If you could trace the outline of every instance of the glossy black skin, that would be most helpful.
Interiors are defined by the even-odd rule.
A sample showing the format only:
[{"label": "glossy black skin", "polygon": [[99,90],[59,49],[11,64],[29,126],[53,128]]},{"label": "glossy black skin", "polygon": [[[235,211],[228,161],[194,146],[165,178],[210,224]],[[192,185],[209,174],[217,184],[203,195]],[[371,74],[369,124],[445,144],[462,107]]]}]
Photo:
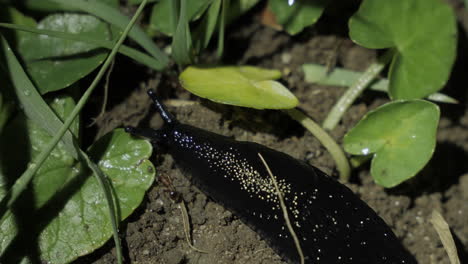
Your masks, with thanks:
[{"label": "glossy black skin", "polygon": [[[166,124],[161,130],[142,129],[127,127],[127,131],[133,134],[148,137],[158,147],[164,147],[180,167],[184,169],[191,181],[207,195],[231,211],[255,231],[281,256],[290,263],[299,263],[299,255],[286,225],[272,181],[257,153],[263,156],[275,177],[285,198],[286,205],[292,225],[300,241],[307,263],[323,263],[330,264],[341,263],[378,264],[416,263],[414,259],[402,246],[391,230],[377,214],[346,187],[316,168],[285,154],[255,143],[238,141],[175,121],[161,104],[156,103],[159,110],[164,112]],[[154,101],[154,93],[149,92]]]}]

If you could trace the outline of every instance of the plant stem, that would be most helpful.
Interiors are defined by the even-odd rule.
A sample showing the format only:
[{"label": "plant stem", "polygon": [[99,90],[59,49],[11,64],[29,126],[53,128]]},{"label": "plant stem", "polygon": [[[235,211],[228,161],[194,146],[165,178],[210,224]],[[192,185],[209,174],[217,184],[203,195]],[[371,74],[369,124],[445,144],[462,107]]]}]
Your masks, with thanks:
[{"label": "plant stem", "polygon": [[349,181],[350,173],[351,169],[348,161],[342,149],[331,136],[316,123],[308,117],[303,113],[295,108],[285,110],[285,112],[295,120],[297,121],[314,135],[329,152],[333,158],[336,164],[338,170],[340,174],[340,179],[345,182]]},{"label": "plant stem", "polygon": [[343,115],[357,98],[369,85],[377,76],[381,72],[385,66],[392,58],[394,53],[392,49],[388,49],[378,60],[378,61],[370,65],[368,68],[354,84],[345,92],[334,106],[323,123],[323,128],[329,130],[333,130],[338,123],[342,118]]}]

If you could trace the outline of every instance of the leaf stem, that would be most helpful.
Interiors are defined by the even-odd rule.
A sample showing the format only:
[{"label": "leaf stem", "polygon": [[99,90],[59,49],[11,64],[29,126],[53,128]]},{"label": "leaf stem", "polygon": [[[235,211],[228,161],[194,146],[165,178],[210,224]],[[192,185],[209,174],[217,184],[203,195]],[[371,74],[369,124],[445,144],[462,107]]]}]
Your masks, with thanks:
[{"label": "leaf stem", "polygon": [[377,76],[381,72],[385,66],[390,61],[394,54],[394,50],[389,49],[379,58],[377,62],[371,64],[367,69],[353,85],[347,89],[347,90],[333,107],[326,118],[323,123],[323,128],[329,130],[333,130],[338,123],[342,118],[343,115],[357,98],[369,85]]},{"label": "leaf stem", "polygon": [[296,108],[284,110],[289,116],[298,122],[313,134],[329,152],[333,158],[336,164],[338,170],[340,174],[340,179],[345,182],[349,181],[350,173],[351,169],[348,161],[342,149],[330,135],[316,123],[310,118]]}]

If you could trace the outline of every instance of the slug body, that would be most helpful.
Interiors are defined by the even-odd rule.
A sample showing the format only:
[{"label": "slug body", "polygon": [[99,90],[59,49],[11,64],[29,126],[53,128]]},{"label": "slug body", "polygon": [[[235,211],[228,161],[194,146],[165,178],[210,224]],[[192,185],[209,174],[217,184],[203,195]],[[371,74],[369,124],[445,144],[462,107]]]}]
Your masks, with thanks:
[{"label": "slug body", "polygon": [[126,127],[127,132],[151,139],[152,143],[160,147],[164,146],[179,166],[186,170],[191,181],[206,194],[232,212],[255,231],[281,256],[290,263],[299,263],[299,256],[293,240],[285,222],[274,184],[258,154],[262,155],[270,168],[283,195],[291,223],[299,240],[305,259],[305,263],[320,263],[333,264],[337,263],[388,264],[416,263],[412,256],[405,250],[386,223],[367,205],[346,187],[316,168],[285,154],[255,143],[238,141],[210,132],[177,122],[156,99],[152,91],[148,91],[166,123],[161,129],[157,130]]}]

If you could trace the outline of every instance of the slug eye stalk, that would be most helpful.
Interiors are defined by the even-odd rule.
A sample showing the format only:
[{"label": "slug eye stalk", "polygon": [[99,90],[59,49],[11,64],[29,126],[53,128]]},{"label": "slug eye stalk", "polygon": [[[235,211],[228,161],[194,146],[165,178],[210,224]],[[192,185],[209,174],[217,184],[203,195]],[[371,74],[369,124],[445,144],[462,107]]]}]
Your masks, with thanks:
[{"label": "slug eye stalk", "polygon": [[156,109],[160,114],[162,118],[166,124],[171,124],[176,122],[176,120],[170,112],[168,112],[164,105],[159,101],[156,95],[154,90],[151,89],[147,91],[148,96],[151,98]]}]

